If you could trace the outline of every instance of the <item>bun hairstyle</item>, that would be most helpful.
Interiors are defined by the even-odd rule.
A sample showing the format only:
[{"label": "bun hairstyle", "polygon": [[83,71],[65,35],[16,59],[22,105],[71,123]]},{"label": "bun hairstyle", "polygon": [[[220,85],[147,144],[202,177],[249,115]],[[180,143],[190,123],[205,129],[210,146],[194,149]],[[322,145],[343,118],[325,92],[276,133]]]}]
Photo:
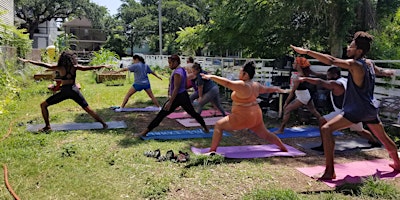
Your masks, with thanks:
[{"label": "bun hairstyle", "polygon": [[363,50],[363,52],[362,56],[363,56],[369,52],[371,43],[373,39],[373,36],[367,33],[362,31],[359,31],[354,34],[353,41],[354,41],[357,48]]},{"label": "bun hairstyle", "polygon": [[250,79],[252,79],[254,77],[255,73],[255,67],[256,69],[254,61],[250,61],[246,63],[245,63],[243,67],[243,71],[247,73],[248,74]]},{"label": "bun hairstyle", "polygon": [[144,64],[145,64],[145,61],[143,57],[136,54],[132,56],[133,59],[137,59]]},{"label": "bun hairstyle", "polygon": [[297,65],[301,67],[302,68],[306,68],[311,66],[310,63],[306,58],[302,57],[296,57],[295,61]]}]

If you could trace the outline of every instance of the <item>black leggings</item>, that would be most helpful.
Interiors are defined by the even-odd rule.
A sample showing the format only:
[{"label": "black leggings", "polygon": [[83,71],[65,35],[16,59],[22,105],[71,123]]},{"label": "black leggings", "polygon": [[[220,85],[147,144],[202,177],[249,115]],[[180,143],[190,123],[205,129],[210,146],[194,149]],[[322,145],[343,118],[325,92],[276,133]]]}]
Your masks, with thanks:
[{"label": "black leggings", "polygon": [[[199,113],[196,112],[190,101],[188,93],[185,91],[183,92],[178,94],[172,103],[172,104],[169,111],[162,109],[147,127],[150,132],[152,130],[159,125],[164,118],[170,114],[175,111],[176,108],[180,106],[191,116],[196,119],[197,122],[200,123],[203,128],[207,127],[204,121],[204,120]],[[168,101],[163,105],[164,109],[165,105]]]},{"label": "black leggings", "polygon": [[75,86],[77,85],[62,85],[60,90],[61,91],[49,97],[46,101],[48,105],[53,105],[58,103],[67,99],[71,99],[73,100],[83,108],[87,107],[89,105],[88,104],[83,96],[80,92],[78,87]]}]

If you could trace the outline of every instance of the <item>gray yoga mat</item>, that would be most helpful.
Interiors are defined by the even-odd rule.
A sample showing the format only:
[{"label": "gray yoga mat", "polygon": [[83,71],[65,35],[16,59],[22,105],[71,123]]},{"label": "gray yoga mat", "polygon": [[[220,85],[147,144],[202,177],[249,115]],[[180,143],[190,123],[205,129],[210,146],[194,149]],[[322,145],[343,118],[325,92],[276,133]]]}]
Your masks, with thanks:
[{"label": "gray yoga mat", "polygon": [[[56,131],[75,130],[86,130],[97,129],[101,129],[103,128],[100,122],[93,122],[91,123],[73,123],[55,124],[51,124],[52,131]],[[108,129],[114,129],[127,128],[126,122],[122,121],[109,121],[111,122],[106,122],[108,126]],[[42,124],[38,124],[36,125],[27,125],[27,131],[34,132],[39,132],[37,131],[45,126],[46,125]]]},{"label": "gray yoga mat", "polygon": [[[335,151],[338,152],[348,151],[355,150],[360,150],[364,151],[371,150],[378,148],[382,148],[380,147],[371,147],[371,144],[368,143],[368,140],[361,138],[354,138],[356,139],[340,140],[335,140]],[[314,147],[319,146],[321,143],[321,141],[315,141],[311,142],[297,143],[297,145],[302,147],[306,149],[310,149]]]}]

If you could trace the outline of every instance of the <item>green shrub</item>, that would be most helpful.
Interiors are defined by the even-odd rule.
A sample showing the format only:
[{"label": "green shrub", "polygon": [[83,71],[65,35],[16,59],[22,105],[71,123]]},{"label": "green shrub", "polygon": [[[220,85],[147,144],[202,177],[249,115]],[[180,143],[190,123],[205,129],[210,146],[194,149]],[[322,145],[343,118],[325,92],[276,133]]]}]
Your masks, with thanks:
[{"label": "green shrub", "polygon": [[363,183],[362,187],[360,189],[361,195],[364,196],[372,197],[378,199],[391,199],[395,200],[396,199],[400,199],[400,192],[395,186],[382,181],[378,179],[375,179],[371,177],[371,178],[366,179]]}]

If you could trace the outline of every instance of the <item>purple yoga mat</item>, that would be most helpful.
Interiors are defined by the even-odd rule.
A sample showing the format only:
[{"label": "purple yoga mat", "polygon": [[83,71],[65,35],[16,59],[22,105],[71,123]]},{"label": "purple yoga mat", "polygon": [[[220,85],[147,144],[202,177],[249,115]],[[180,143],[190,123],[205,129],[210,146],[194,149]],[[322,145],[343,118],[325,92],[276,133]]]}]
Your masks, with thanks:
[{"label": "purple yoga mat", "polygon": [[[198,127],[202,126],[194,119],[192,118],[189,118],[185,119],[176,119],[179,123],[186,127]],[[222,116],[218,117],[203,118],[207,126],[208,125],[215,125],[215,123],[219,120],[223,118]]]},{"label": "purple yoga mat", "polygon": [[[222,155],[227,158],[258,158],[278,156],[287,156],[291,157],[300,156],[305,156],[306,154],[288,145],[284,145],[288,148],[288,152],[282,152],[276,145],[270,144],[268,145],[260,145],[238,146],[232,146],[218,147],[217,152],[217,153]],[[210,148],[201,148],[191,147],[192,152],[196,154],[203,154],[208,152]]]},{"label": "purple yoga mat", "polygon": [[[191,117],[188,113],[184,112],[175,112],[168,115],[167,118],[172,119],[188,118],[192,118]],[[203,110],[201,114],[202,117],[209,117],[214,116],[215,110]],[[218,111],[217,110],[216,116],[222,116],[222,113]],[[224,112],[228,115],[230,113],[226,112]]]},{"label": "purple yoga mat", "polygon": [[[351,162],[352,163],[335,164],[336,179],[330,180],[323,180],[324,183],[331,187],[335,187],[342,184],[347,183],[359,183],[363,180],[361,179],[371,176],[379,177],[381,179],[388,179],[398,177],[400,177],[400,172],[394,170],[388,165],[393,162],[385,159],[379,159],[375,160],[370,160]],[[296,168],[297,170],[310,177],[324,172],[326,166],[316,166],[312,167]]]}]

